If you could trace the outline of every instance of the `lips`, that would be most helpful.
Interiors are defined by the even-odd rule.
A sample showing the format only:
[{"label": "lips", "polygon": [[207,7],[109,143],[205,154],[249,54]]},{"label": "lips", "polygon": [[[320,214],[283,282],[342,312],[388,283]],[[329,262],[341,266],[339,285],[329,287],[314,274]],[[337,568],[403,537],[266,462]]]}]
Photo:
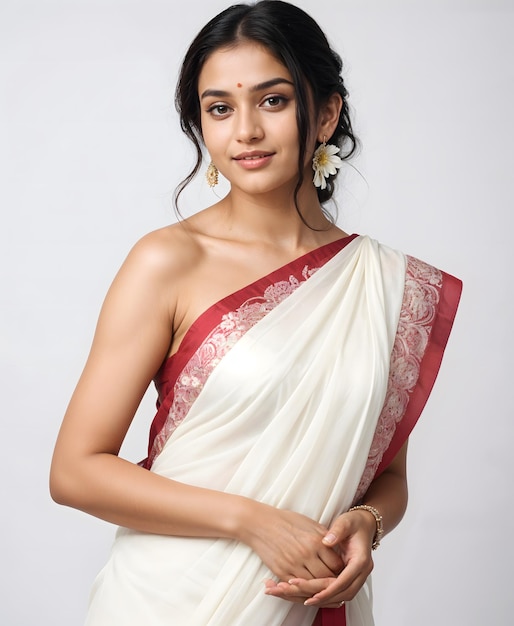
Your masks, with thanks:
[{"label": "lips", "polygon": [[246,151],[248,152],[243,152],[233,157],[240,167],[246,170],[256,170],[267,166],[271,161],[275,153],[264,151]]},{"label": "lips", "polygon": [[249,152],[244,152],[239,154],[234,157],[234,159],[239,161],[243,160],[247,161],[248,160],[256,160],[272,156],[273,154],[272,152],[258,151],[253,151]]}]

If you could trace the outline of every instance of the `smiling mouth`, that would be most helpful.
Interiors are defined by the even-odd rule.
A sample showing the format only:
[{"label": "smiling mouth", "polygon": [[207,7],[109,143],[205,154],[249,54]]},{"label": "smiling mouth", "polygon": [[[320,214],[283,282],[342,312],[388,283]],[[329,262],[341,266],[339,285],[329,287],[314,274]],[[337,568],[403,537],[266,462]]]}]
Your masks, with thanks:
[{"label": "smiling mouth", "polygon": [[250,154],[241,154],[234,157],[234,160],[241,161],[249,161],[263,159],[269,157],[273,155],[273,153],[254,153]]}]

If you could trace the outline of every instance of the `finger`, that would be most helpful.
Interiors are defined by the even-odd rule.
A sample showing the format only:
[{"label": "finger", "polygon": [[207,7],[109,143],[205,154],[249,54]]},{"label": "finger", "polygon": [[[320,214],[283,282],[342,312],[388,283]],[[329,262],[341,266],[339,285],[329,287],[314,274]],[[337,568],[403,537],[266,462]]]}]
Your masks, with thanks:
[{"label": "finger", "polygon": [[[360,576],[361,572],[351,572],[349,576],[346,570],[339,577],[323,580],[324,584],[322,589],[318,590],[311,594],[309,600],[304,603],[308,606],[318,606],[323,603],[332,602],[336,601],[346,600],[350,599],[349,594],[355,586],[358,589],[364,582],[367,576]],[[308,591],[308,585],[301,584],[301,589],[306,592]]]},{"label": "finger", "polygon": [[278,583],[272,582],[272,586],[265,591],[266,594],[296,603],[302,603],[307,606],[314,605],[321,608],[340,608],[345,599],[340,594],[325,601],[320,601],[308,602],[312,600],[311,596],[323,588],[325,588],[335,579],[314,580],[292,579],[287,583],[282,582]]},{"label": "finger", "polygon": [[296,586],[283,582],[275,583],[273,580],[272,584],[265,583],[266,587],[264,593],[268,595],[292,602],[304,604],[304,603],[308,596],[302,593]]},{"label": "finger", "polygon": [[286,572],[279,577],[283,581],[287,581],[294,577],[298,577],[304,579],[312,579],[318,577],[317,574],[324,577],[328,576],[332,577],[335,575],[318,560],[316,560],[299,568],[293,572]]},{"label": "finger", "polygon": [[[327,587],[316,595],[315,600],[326,601],[337,593],[355,593],[355,588],[359,589],[373,569],[373,562],[370,551],[366,546],[362,546],[353,539],[353,543],[348,545],[345,549],[348,553],[346,557],[348,560],[346,566],[336,579],[332,579]],[[348,596],[342,599],[350,599]]]},{"label": "finger", "polygon": [[352,585],[346,586],[342,586],[338,580],[330,584],[320,591],[311,596],[305,603],[308,606],[317,606],[335,602],[337,597],[341,599],[339,601],[349,599],[349,590]]},{"label": "finger", "polygon": [[336,576],[340,574],[345,565],[341,556],[341,555],[332,548],[321,545],[318,554],[319,558],[329,571],[329,573],[319,574],[315,577],[319,578],[329,576],[332,574]]},{"label": "finger", "polygon": [[305,601],[306,599],[305,597],[287,596],[288,595],[277,593],[279,592],[269,593],[265,592],[266,595],[269,595],[282,600],[297,604],[301,604],[305,605]]},{"label": "finger", "polygon": [[291,579],[288,581],[290,585],[298,590],[299,594],[309,598],[319,593],[327,588],[330,584],[336,580],[335,578],[332,577],[328,578],[307,580],[303,579]]},{"label": "finger", "polygon": [[323,544],[327,546],[334,546],[348,536],[350,529],[350,520],[343,515],[336,518],[325,535],[322,540]]},{"label": "finger", "polygon": [[[319,605],[323,605],[327,602],[333,602],[334,599],[341,598],[346,601],[350,601],[353,600],[364,584],[366,580],[366,577],[361,577],[363,578],[356,579],[350,586],[345,589],[343,593],[332,593],[328,588],[316,596]],[[326,593],[328,597],[322,597]]]},{"label": "finger", "polygon": [[[329,577],[336,577],[340,574],[344,567],[344,562],[340,555],[332,548],[320,545],[317,553],[305,563],[305,568],[309,571],[310,575],[309,578],[319,579]],[[302,577],[301,572],[296,572],[296,577]]]},{"label": "finger", "polygon": [[[306,568],[310,575],[308,576],[303,576],[303,578],[309,579],[313,579],[334,578],[339,574],[341,570],[335,572],[326,565],[320,560],[312,561],[306,564]],[[302,577],[301,573],[299,572],[299,576]]]},{"label": "finger", "polygon": [[371,570],[361,570],[357,576],[353,576],[349,581],[342,575],[336,579],[331,581],[324,589],[314,594],[305,604],[308,606],[318,606],[327,602],[334,602],[335,599],[344,600],[349,600],[353,599],[368,577]]},{"label": "finger", "polygon": [[298,599],[302,601],[302,602],[306,600],[308,596],[301,592],[297,587],[289,586],[278,586],[271,589],[265,589],[265,594],[270,595],[284,599]]},{"label": "finger", "polygon": [[332,602],[324,604],[319,605],[320,608],[327,608],[338,609],[342,607],[345,603],[344,599],[343,601],[336,602]]},{"label": "finger", "polygon": [[269,593],[269,595],[282,595],[309,598],[326,588],[335,578],[326,578],[324,579],[312,579],[308,580],[302,579],[291,579],[287,582],[280,582],[276,583],[274,580],[265,581],[265,593]]}]

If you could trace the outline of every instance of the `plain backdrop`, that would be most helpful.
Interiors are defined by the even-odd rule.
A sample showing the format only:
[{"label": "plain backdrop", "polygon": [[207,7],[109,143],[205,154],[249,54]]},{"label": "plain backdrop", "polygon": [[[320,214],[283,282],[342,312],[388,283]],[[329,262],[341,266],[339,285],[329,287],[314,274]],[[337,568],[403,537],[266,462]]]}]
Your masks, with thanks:
[{"label": "plain backdrop", "polygon": [[[409,456],[410,504],[404,521],[376,553],[375,594],[377,626],[506,626],[511,623],[512,503],[513,378],[512,239],[514,2],[487,0],[297,0],[319,22],[342,57],[362,153],[341,175],[338,223],[347,231],[365,233],[463,278],[464,295],[435,390],[412,437]],[[114,532],[111,525],[52,503],[47,486],[51,453],[64,410],[86,358],[101,302],[113,277],[133,243],[145,233],[174,221],[172,191],[192,163],[192,150],[181,135],[173,105],[174,88],[180,61],[190,40],[207,20],[228,5],[220,0],[161,1],[157,0],[0,0],[0,270],[2,414],[0,420],[2,451],[0,535],[1,583],[0,624],[7,626],[71,626],[82,623],[92,580],[105,561]],[[153,416],[155,395],[149,390],[122,450],[134,462],[144,457],[148,428]],[[186,215],[217,200],[200,177],[184,196],[182,210]]]}]

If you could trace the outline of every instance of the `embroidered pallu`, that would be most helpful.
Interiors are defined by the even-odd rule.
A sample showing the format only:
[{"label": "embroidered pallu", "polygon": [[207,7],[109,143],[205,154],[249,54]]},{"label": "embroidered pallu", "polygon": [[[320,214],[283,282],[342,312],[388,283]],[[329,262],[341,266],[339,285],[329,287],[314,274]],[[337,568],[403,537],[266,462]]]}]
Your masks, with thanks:
[{"label": "embroidered pallu", "polygon": [[[196,321],[186,335],[176,355],[167,360],[156,378],[159,394],[157,415],[152,426],[148,458],[144,464],[149,470],[188,484],[239,494],[282,508],[298,511],[328,526],[333,518],[356,502],[404,443],[430,392],[452,324],[461,284],[451,276],[364,237],[351,236],[310,253],[215,304]],[[201,539],[154,535],[120,528],[109,560],[95,582],[87,622],[88,626],[186,624],[190,626],[225,625],[308,626],[319,622],[363,626],[372,624],[370,588],[366,585],[342,611],[320,611],[264,595],[262,581],[271,574],[249,547],[227,539]]]}]

